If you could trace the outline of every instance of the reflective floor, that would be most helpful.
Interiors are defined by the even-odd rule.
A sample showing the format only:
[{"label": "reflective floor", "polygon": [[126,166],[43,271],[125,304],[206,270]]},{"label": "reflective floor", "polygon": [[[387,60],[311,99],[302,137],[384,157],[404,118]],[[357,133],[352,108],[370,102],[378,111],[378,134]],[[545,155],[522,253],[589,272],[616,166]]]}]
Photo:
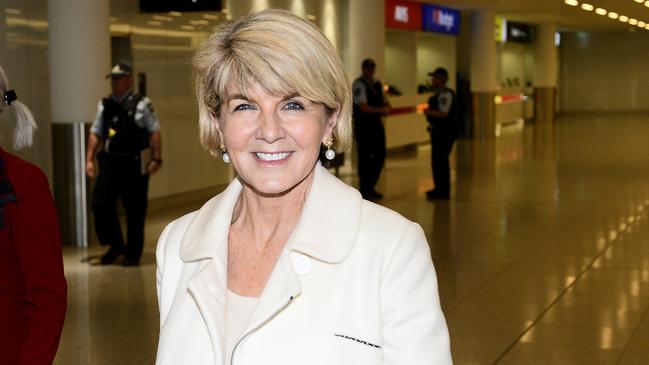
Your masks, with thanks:
[{"label": "reflective floor", "polygon": [[[562,116],[554,125],[528,125],[522,129],[506,128],[500,138],[490,143],[459,141],[453,150],[453,189],[451,201],[427,202],[424,192],[432,187],[429,164],[430,148],[426,146],[389,157],[379,188],[387,198],[381,203],[420,223],[427,233],[438,274],[442,305],[449,325],[455,364],[649,364],[649,117],[638,114],[581,114]],[[86,249],[66,248],[64,253],[69,289],[69,309],[56,364],[151,364],[154,360],[158,329],[154,271],[154,245],[165,223],[200,204],[150,213],[147,225],[147,241],[143,263],[139,268],[103,267],[88,264],[104,250],[98,246]],[[343,171],[342,178],[354,185],[355,177]]]}]

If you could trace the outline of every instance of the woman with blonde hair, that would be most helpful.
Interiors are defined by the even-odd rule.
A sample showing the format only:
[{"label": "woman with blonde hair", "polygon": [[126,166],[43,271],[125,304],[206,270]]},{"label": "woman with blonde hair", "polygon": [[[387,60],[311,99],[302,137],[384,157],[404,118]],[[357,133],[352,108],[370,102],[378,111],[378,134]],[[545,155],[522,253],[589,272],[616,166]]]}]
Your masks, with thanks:
[{"label": "woman with blonde hair", "polygon": [[[46,176],[39,168],[7,152],[0,148],[0,322],[2,326],[0,333],[0,364],[52,365],[57,350],[66,312],[67,296],[67,284],[64,276],[58,218]],[[6,109],[15,111],[14,149],[31,146],[36,125],[29,109],[17,99],[17,93],[10,88],[4,72],[0,66],[0,115]]]},{"label": "woman with blonde hair", "polygon": [[348,81],[334,49],[318,29],[303,19],[282,10],[264,10],[225,24],[200,46],[194,59],[199,110],[200,141],[211,153],[232,164],[237,176],[226,189],[198,210],[174,221],[164,229],[157,247],[157,278],[161,329],[156,364],[451,364],[448,330],[440,307],[435,273],[422,227],[387,209],[362,199],[358,191],[338,180],[317,162],[322,145],[329,160],[351,145],[351,98]]}]

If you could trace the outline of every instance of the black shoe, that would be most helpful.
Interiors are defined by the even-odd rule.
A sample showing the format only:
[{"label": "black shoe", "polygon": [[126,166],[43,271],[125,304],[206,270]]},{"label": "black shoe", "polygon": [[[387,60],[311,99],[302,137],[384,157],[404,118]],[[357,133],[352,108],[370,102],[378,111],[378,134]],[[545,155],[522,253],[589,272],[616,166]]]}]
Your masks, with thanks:
[{"label": "black shoe", "polygon": [[103,265],[109,265],[114,263],[117,259],[123,252],[123,250],[121,249],[117,249],[113,247],[111,247],[105,254],[101,256],[100,263]]},{"label": "black shoe", "polygon": [[139,260],[126,257],[125,257],[122,263],[122,266],[126,267],[130,267],[139,266]]},{"label": "black shoe", "polygon": [[444,192],[434,189],[426,192],[427,199],[430,200],[446,200],[450,199],[450,193],[448,192]]}]

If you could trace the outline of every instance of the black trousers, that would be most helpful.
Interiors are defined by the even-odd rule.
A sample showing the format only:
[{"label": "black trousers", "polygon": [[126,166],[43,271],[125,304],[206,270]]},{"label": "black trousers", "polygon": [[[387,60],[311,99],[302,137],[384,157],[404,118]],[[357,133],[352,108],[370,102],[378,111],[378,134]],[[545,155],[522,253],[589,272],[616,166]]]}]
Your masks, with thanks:
[{"label": "black trousers", "polygon": [[[114,156],[101,153],[98,157],[99,163],[99,174],[93,191],[92,207],[96,232],[101,245],[110,245],[112,249],[125,253],[127,258],[138,261],[142,253],[144,242],[144,226],[147,208],[148,181],[149,175],[141,175],[141,167],[139,157],[125,156]],[[121,199],[127,217],[127,242],[124,241],[116,206],[118,199]]]},{"label": "black trousers", "polygon": [[455,139],[455,135],[451,132],[442,130],[432,130],[430,133],[432,150],[431,155],[431,163],[434,185],[435,190],[441,193],[450,193],[450,166],[449,159]]},{"label": "black trousers", "polygon": [[357,144],[359,185],[361,193],[366,193],[374,191],[375,186],[378,181],[385,162],[386,154],[385,130],[379,116],[376,120],[365,120],[355,121],[355,125],[354,132]]}]

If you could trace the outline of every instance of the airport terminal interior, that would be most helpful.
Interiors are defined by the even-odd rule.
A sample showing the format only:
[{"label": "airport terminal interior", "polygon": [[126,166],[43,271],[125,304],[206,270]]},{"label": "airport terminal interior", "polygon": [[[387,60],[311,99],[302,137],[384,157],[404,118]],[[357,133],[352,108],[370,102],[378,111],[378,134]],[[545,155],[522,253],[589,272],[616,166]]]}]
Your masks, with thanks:
[{"label": "airport terminal interior", "polygon": [[[59,212],[63,242],[63,259],[68,288],[68,309],[54,365],[155,364],[160,325],[156,289],[156,243],[167,223],[200,207],[236,177],[232,167],[207,153],[199,144],[191,58],[198,44],[219,24],[255,10],[273,7],[287,9],[316,24],[338,51],[350,81],[361,75],[361,60],[372,57],[393,110],[385,117],[387,159],[376,189],[384,196],[374,201],[419,224],[426,234],[437,276],[441,304],[449,332],[454,364],[649,364],[649,72],[649,1],[637,0],[274,0],[212,1],[216,8],[148,12],[147,1],[114,0],[80,1],[0,0],[0,62],[20,99],[32,109],[39,128],[32,148],[14,153],[41,168],[48,177]],[[150,181],[144,252],[138,266],[102,265],[98,263],[107,248],[98,244],[89,206],[94,180],[85,178],[83,164],[87,129],[97,113],[97,102],[111,90],[105,77],[113,62],[122,58],[134,64],[135,89],[150,97],[161,125],[163,167]],[[427,199],[426,192],[433,188],[430,139],[423,111],[431,94],[429,71],[444,66],[462,109],[458,117],[460,135],[450,154],[451,188],[450,199]],[[345,152],[342,165],[331,169],[344,182],[358,189],[356,150]],[[0,114],[0,146],[11,152],[12,115]],[[69,24],[84,31],[70,31]]]}]

